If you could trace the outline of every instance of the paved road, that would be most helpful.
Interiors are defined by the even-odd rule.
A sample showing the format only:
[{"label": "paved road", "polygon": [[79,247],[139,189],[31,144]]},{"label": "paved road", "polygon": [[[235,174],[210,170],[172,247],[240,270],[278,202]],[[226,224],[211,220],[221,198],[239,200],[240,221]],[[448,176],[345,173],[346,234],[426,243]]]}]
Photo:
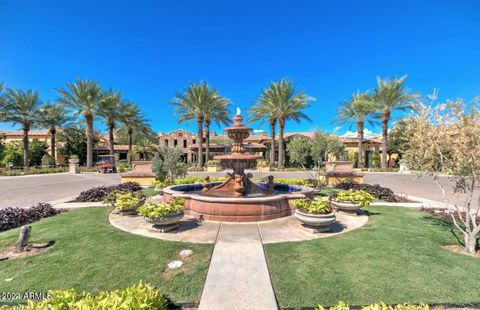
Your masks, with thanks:
[{"label": "paved road", "polygon": [[[396,192],[415,196],[437,201],[444,202],[440,189],[434,182],[431,176],[426,176],[418,177],[414,174],[382,173],[367,173],[364,177],[365,183],[374,184],[378,184],[382,186],[390,188]],[[455,203],[462,204],[462,196],[457,196],[453,191],[454,184],[445,177],[440,177],[439,180],[442,185],[446,190],[446,193],[451,203]],[[474,199],[478,199],[480,192],[478,185],[474,194]]]},{"label": "paved road", "polygon": [[[77,175],[63,174],[41,175],[18,177],[0,177],[0,208],[10,206],[27,207],[39,202],[46,202],[76,196],[82,191],[89,188],[106,184],[116,184],[120,182],[120,176],[117,174],[98,174],[90,173]],[[364,179],[366,183],[375,184],[379,184],[386,187],[392,188],[394,191],[438,201],[442,201],[441,193],[430,177],[425,177],[415,178],[415,175],[391,173],[366,173]],[[264,177],[272,174],[276,177],[281,178],[302,178],[307,175],[303,172],[285,172],[263,173],[253,172],[254,177]],[[224,176],[226,172],[219,172],[208,175]],[[450,184],[446,178],[441,178],[442,184],[447,185]],[[190,175],[205,175],[205,173],[190,173]]]},{"label": "paved road", "polygon": [[57,174],[26,176],[16,177],[0,177],[0,208],[9,207],[28,207],[39,202],[47,202],[72,197],[77,195],[82,191],[95,186],[115,184],[120,183],[120,176],[117,174],[96,174],[90,173],[74,175],[61,173]]}]

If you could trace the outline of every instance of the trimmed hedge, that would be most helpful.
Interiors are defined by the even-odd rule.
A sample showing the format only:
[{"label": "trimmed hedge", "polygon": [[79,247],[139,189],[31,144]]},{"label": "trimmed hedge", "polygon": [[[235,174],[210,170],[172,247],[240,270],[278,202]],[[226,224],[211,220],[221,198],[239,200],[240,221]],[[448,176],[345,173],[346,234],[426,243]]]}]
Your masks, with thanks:
[{"label": "trimmed hedge", "polygon": [[366,192],[376,197],[375,198],[383,200],[387,202],[398,202],[402,200],[398,197],[390,188],[383,187],[377,184],[373,185],[367,184],[361,184],[353,182],[342,182],[334,187],[338,189],[349,190],[361,190]]},{"label": "trimmed hedge", "polygon": [[40,219],[50,217],[58,214],[63,211],[54,208],[49,204],[44,203],[40,203],[28,208],[8,208],[0,209],[0,231],[4,231],[27,224],[40,220]]},{"label": "trimmed hedge", "polygon": [[79,196],[75,198],[74,202],[100,202],[105,200],[110,193],[114,191],[127,192],[134,192],[139,191],[143,188],[136,182],[128,182],[110,186],[103,186],[95,187],[85,191],[81,192]]}]

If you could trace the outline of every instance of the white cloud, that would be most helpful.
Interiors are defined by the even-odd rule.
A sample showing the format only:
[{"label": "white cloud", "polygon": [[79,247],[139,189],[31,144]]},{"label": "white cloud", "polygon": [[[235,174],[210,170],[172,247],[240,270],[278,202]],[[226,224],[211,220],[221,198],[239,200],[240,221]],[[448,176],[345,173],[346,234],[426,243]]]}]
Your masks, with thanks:
[{"label": "white cloud", "polygon": [[[373,132],[367,128],[365,128],[364,131],[364,138],[372,138],[377,136],[381,134]],[[357,136],[357,132],[355,131],[347,131],[340,137],[351,138],[356,138]]]}]

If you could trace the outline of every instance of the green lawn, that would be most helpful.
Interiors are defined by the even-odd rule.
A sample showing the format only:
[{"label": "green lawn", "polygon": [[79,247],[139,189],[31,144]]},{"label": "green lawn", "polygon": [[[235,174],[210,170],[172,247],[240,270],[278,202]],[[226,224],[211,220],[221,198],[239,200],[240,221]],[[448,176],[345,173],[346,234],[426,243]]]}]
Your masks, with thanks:
[{"label": "green lawn", "polygon": [[154,187],[147,187],[149,188],[145,188],[141,190],[143,194],[147,197],[155,196],[159,194],[160,193],[156,192]]},{"label": "green lawn", "polygon": [[454,253],[442,248],[442,244],[455,244],[456,240],[449,229],[448,224],[425,213],[394,207],[371,207],[372,216],[369,223],[361,229],[339,236],[311,241],[276,244],[270,244],[265,247],[275,293],[281,307],[310,307],[316,304],[331,305],[340,300],[356,305],[360,305],[383,301],[390,303],[419,302],[430,303],[450,303],[455,304],[480,302],[480,259]]},{"label": "green lawn", "polygon": [[[212,251],[214,245],[202,245],[185,243],[169,242],[133,235],[119,230],[109,225],[107,218],[110,208],[98,207],[76,210],[37,222],[32,224],[32,242],[46,242],[54,240],[56,245],[46,253],[22,259],[0,262],[0,292],[19,292],[44,291],[50,289],[65,289],[72,288],[94,292],[101,290],[112,290],[129,286],[140,281],[151,283],[168,294],[174,302],[199,302]],[[177,258],[177,253],[184,248],[192,249],[194,254],[184,262],[184,266],[177,270],[165,271],[167,263]],[[19,231],[15,229],[0,233],[0,248],[11,245],[16,241]],[[11,282],[4,281],[13,277]]]}]

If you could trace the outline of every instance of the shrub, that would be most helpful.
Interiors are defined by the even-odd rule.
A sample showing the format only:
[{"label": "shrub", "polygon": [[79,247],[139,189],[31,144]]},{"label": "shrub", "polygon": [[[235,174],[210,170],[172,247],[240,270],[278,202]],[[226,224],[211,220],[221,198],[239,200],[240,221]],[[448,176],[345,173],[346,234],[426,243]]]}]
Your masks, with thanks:
[{"label": "shrub", "polygon": [[296,208],[305,213],[314,214],[327,214],[332,212],[331,206],[330,205],[328,201],[322,200],[313,200],[305,198],[301,199],[297,199],[293,200],[293,203]]},{"label": "shrub", "polygon": [[3,231],[17,227],[37,221],[43,218],[50,217],[56,215],[61,212],[61,210],[55,209],[49,204],[44,203],[40,203],[28,208],[8,208],[0,209],[0,231]]},{"label": "shrub", "polygon": [[162,202],[158,202],[154,203],[148,203],[142,206],[138,209],[138,214],[139,214],[150,219],[155,219],[166,215],[171,213],[175,213],[180,211],[183,210],[183,203],[182,205],[178,204],[169,204]]},{"label": "shrub", "polygon": [[124,210],[131,209],[135,207],[140,204],[140,202],[144,199],[144,195],[141,191],[131,192],[124,192],[116,190],[111,192],[110,192],[104,202],[105,203],[119,210]]},{"label": "shrub", "polygon": [[79,196],[75,198],[75,202],[100,202],[105,200],[110,193],[114,191],[129,192],[133,192],[140,191],[142,188],[138,183],[134,182],[128,182],[110,186],[103,186],[95,187],[85,191],[81,192]]},{"label": "shrub", "polygon": [[[429,310],[428,304],[406,304],[388,305],[383,302],[379,302],[381,303],[372,304],[360,307],[363,310]],[[350,306],[346,303],[340,300],[337,305],[327,308],[330,310],[350,310]],[[327,309],[320,305],[315,306],[315,310],[324,310]]]},{"label": "shrub", "polygon": [[[156,289],[152,285],[140,283],[124,289],[111,292],[102,291],[95,296],[85,292],[80,293],[74,289],[64,290],[49,291],[51,298],[37,302],[29,301],[27,305],[17,306],[9,309],[35,310],[66,309],[109,309],[113,310],[128,309],[161,310],[166,310],[170,302],[167,296]],[[6,305],[0,309],[7,309]]]},{"label": "shrub", "polygon": [[182,157],[183,153],[181,149],[175,147],[175,148],[160,147],[154,158],[152,162],[152,171],[156,174],[156,178],[160,180],[168,179],[172,180],[177,178],[186,176],[188,165],[182,161]]},{"label": "shrub", "polygon": [[401,200],[390,188],[382,187],[377,184],[373,185],[367,184],[361,184],[353,182],[345,182],[334,186],[338,189],[349,190],[351,189],[356,190],[362,190],[371,194],[377,198],[389,202],[397,202]]},{"label": "shrub", "polygon": [[181,197],[175,197],[170,200],[169,204],[177,206],[181,206],[183,209],[185,202],[185,198]]},{"label": "shrub", "polygon": [[333,195],[333,199],[336,201],[343,202],[349,202],[357,204],[359,204],[363,207],[368,207],[375,197],[372,195],[364,191],[360,190],[348,190],[346,191],[338,192]]},{"label": "shrub", "polygon": [[55,159],[49,154],[47,153],[42,157],[41,162],[42,166],[48,166],[46,167],[54,166],[55,164]]},{"label": "shrub", "polygon": [[218,160],[209,160],[206,165],[208,166],[206,167],[220,167],[220,161]]},{"label": "shrub", "polygon": [[266,160],[257,160],[257,168],[266,168],[270,166],[269,162]]}]

